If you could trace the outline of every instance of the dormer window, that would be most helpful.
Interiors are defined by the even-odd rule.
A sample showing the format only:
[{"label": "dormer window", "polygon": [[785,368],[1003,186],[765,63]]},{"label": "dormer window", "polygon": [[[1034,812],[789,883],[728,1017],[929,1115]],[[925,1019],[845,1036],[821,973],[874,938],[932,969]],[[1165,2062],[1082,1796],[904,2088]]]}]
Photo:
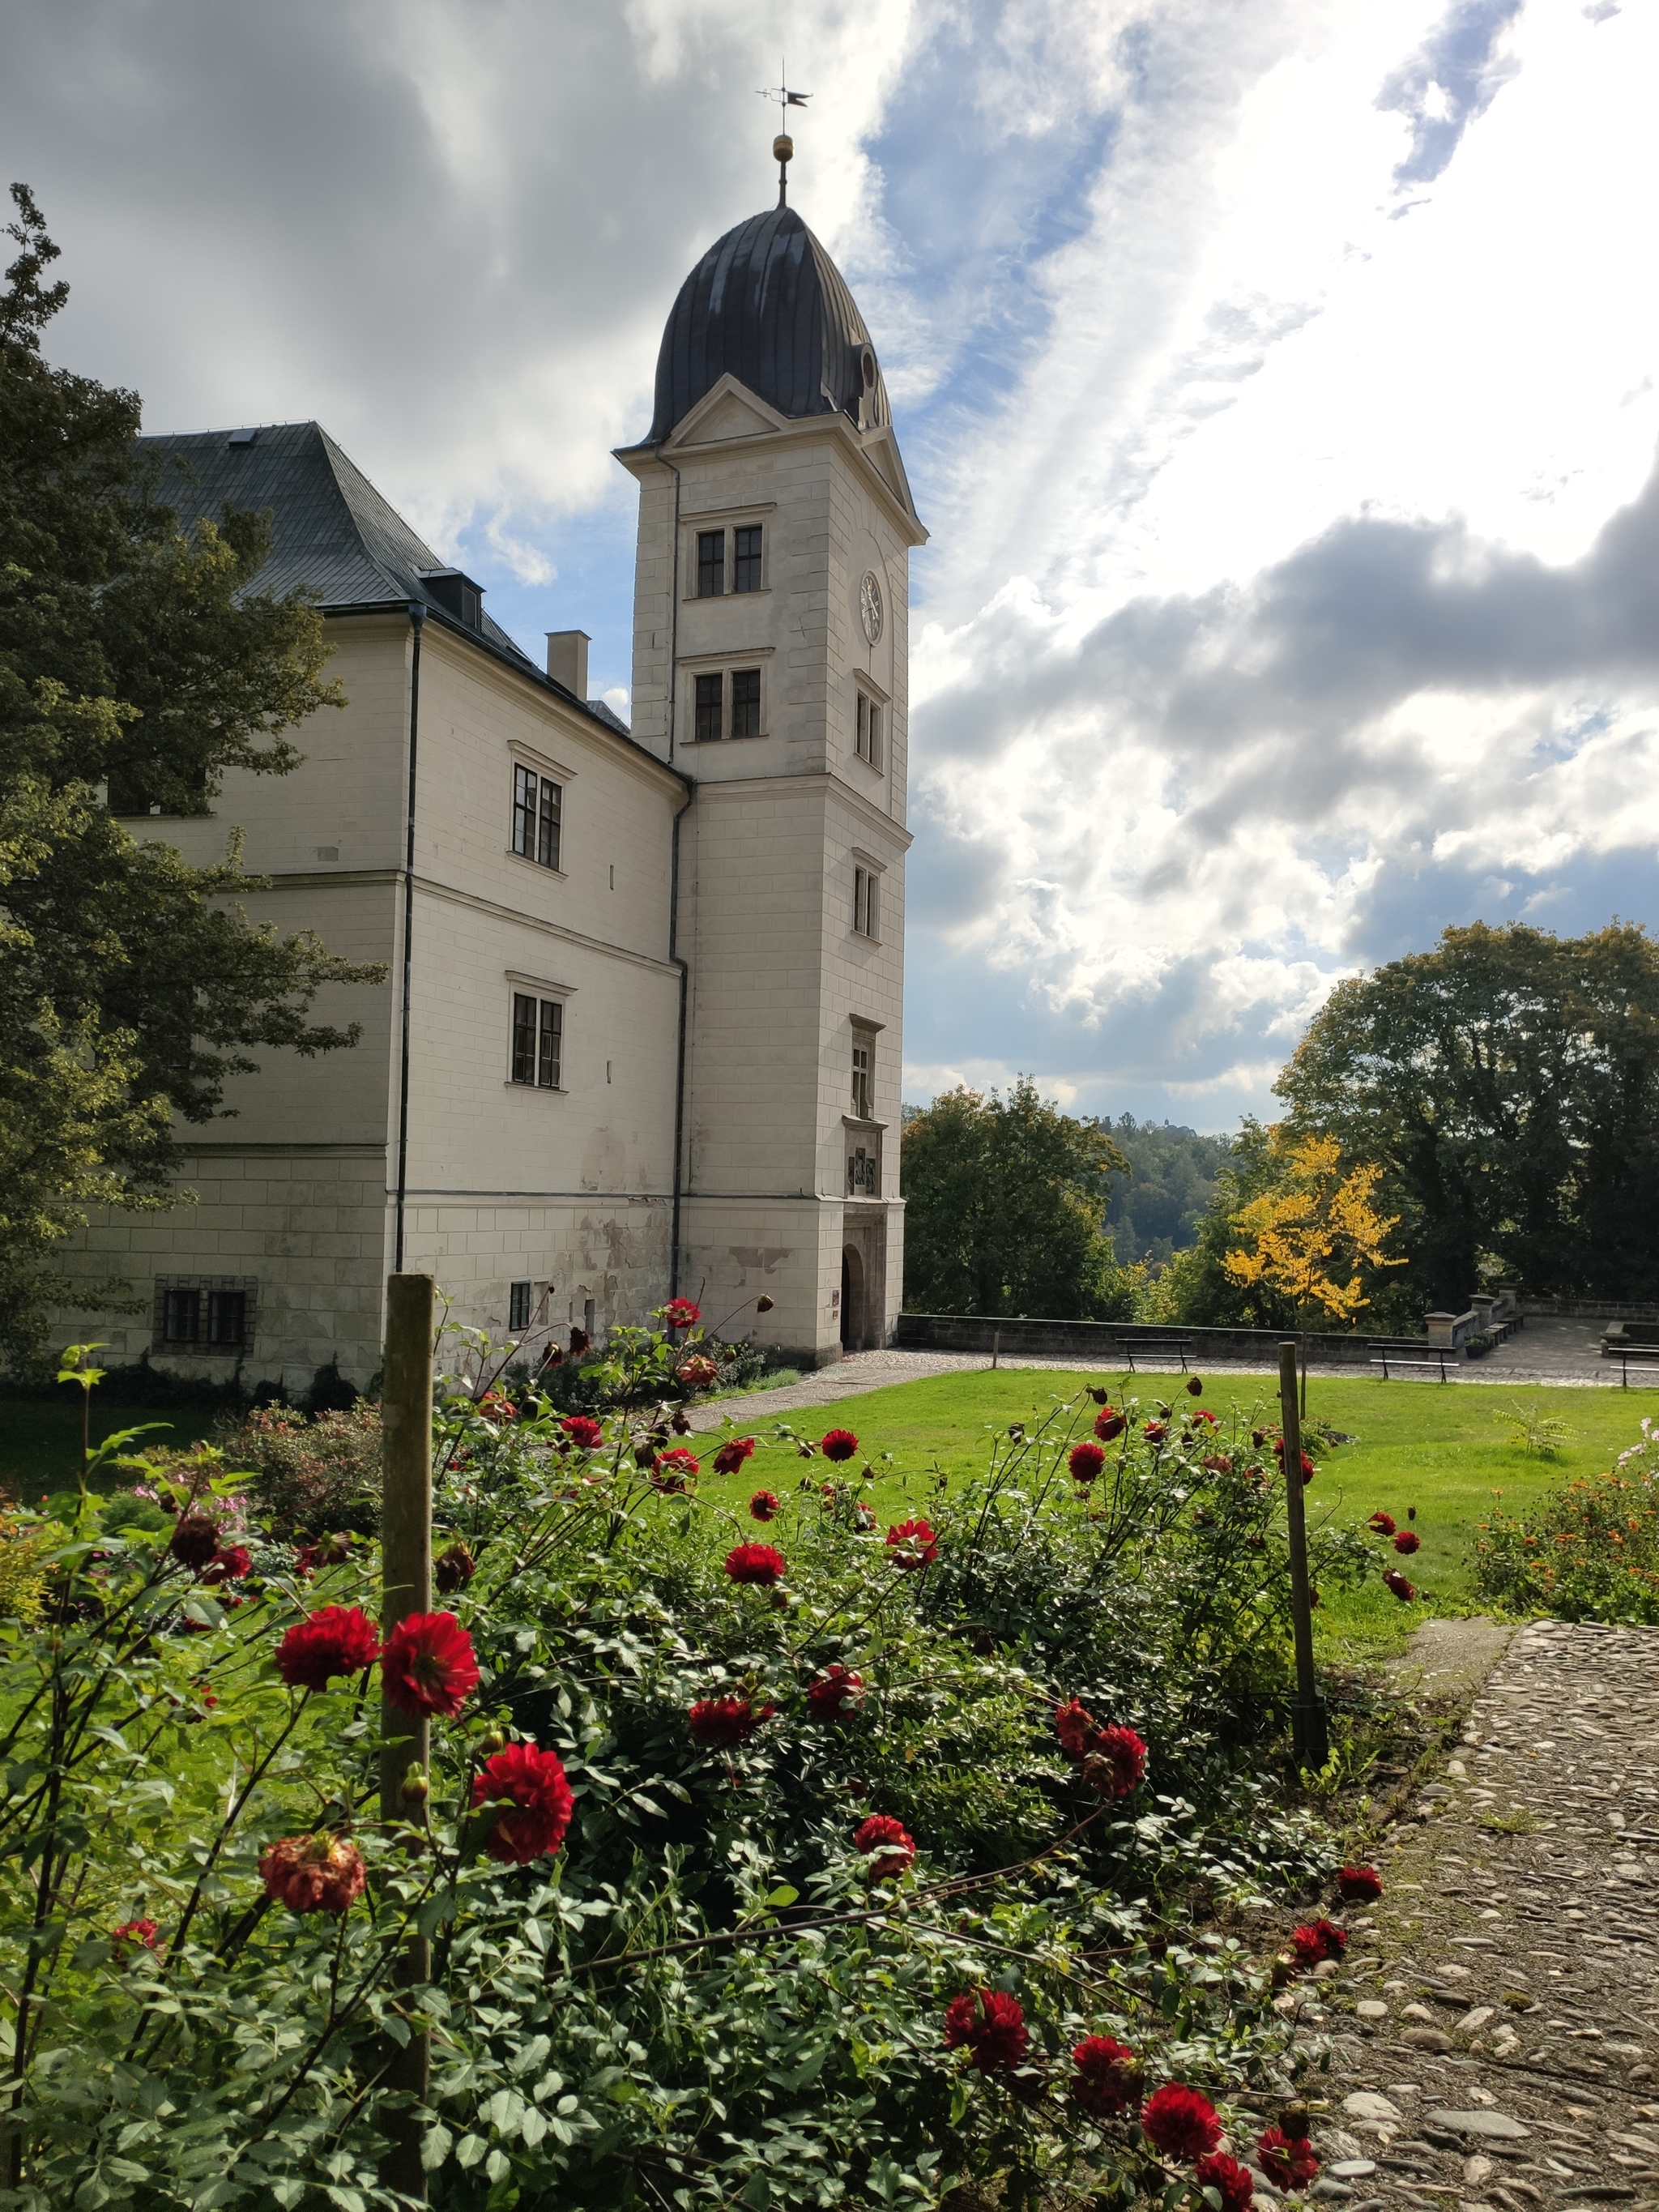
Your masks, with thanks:
[{"label": "dormer window", "polygon": [[481,629],[483,586],[456,568],[422,572],[422,580],[427,590],[438,605],[469,629]]}]

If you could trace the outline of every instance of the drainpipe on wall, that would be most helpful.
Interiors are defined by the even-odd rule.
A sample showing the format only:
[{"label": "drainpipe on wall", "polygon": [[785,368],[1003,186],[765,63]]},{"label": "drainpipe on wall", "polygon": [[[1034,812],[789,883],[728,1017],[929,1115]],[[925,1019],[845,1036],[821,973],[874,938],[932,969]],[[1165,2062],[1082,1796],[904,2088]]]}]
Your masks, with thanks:
[{"label": "drainpipe on wall", "polygon": [[[695,795],[695,788],[688,788],[687,798],[674,817],[672,844],[669,960],[679,971],[679,983],[671,1237],[671,1298],[679,1294],[683,1182],[683,1155],[690,963],[678,952],[680,842],[681,822]],[[675,477],[671,573],[670,665],[667,736],[669,763],[674,763],[678,689],[678,562],[682,478],[678,467],[663,460],[659,444],[653,449],[656,459]]]},{"label": "drainpipe on wall", "polygon": [[398,1127],[395,1209],[395,1254],[393,1273],[404,1273],[410,1100],[412,946],[412,917],[416,848],[416,766],[421,648],[426,608],[421,602],[409,602],[412,637],[410,698],[408,788],[404,892]]}]

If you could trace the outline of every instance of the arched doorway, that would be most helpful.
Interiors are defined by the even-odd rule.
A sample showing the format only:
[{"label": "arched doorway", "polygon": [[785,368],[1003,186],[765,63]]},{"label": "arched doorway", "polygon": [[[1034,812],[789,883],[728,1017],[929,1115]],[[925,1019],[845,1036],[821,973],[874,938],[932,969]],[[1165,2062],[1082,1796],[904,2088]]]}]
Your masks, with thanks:
[{"label": "arched doorway", "polygon": [[843,1352],[861,1350],[864,1339],[865,1273],[862,1255],[855,1247],[846,1246],[842,1255],[841,1310],[841,1343]]}]

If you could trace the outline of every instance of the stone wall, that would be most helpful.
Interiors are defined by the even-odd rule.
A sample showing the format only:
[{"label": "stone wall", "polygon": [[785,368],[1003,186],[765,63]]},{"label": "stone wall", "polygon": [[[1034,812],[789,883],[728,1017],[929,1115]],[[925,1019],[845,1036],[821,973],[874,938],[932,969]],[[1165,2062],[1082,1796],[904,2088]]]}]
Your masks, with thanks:
[{"label": "stone wall", "polygon": [[[1000,1354],[1012,1360],[1024,1356],[1075,1358],[1082,1364],[1115,1372],[1127,1368],[1127,1341],[1176,1334],[1190,1339],[1185,1352],[1189,1369],[1231,1362],[1276,1368],[1281,1332],[1200,1328],[1158,1328],[1139,1324],[1043,1319],[920,1315],[906,1312],[897,1317],[896,1342],[907,1349]],[[1306,1340],[1308,1358],[1312,1364],[1369,1365],[1368,1335],[1350,1333],[1310,1334]]]}]

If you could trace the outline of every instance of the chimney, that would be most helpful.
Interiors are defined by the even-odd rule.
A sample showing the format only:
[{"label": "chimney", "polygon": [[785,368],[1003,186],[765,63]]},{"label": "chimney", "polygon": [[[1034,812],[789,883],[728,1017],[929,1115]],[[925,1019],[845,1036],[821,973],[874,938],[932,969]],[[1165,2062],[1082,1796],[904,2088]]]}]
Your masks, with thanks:
[{"label": "chimney", "polygon": [[588,634],[578,630],[547,633],[546,672],[550,678],[562,684],[586,704],[587,695],[587,653],[590,639]]}]

